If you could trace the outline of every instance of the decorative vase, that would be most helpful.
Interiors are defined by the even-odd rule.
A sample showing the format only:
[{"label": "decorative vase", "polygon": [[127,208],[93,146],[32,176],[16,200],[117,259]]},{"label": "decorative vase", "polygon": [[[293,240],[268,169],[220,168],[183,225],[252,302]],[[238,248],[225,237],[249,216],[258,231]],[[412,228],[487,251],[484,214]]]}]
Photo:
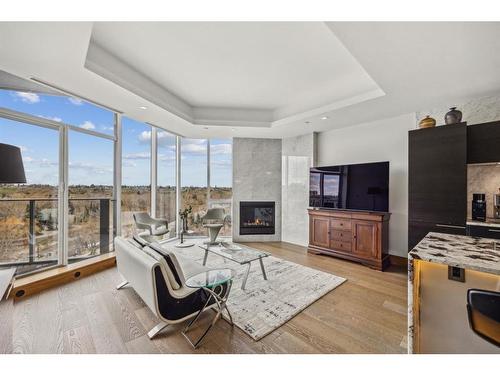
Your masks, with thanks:
[{"label": "decorative vase", "polygon": [[456,107],[452,107],[448,113],[446,113],[445,118],[445,124],[447,124],[447,125],[460,123],[462,119],[462,113],[461,111],[456,109]]},{"label": "decorative vase", "polygon": [[418,123],[420,128],[425,128],[434,127],[436,124],[436,120],[428,115]]}]

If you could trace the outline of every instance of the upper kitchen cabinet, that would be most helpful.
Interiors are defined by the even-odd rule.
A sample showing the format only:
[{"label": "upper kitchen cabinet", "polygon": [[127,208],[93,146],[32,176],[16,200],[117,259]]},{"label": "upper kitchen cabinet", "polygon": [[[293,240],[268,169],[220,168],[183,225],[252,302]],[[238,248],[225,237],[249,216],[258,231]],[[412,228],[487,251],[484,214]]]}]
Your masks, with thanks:
[{"label": "upper kitchen cabinet", "polygon": [[473,125],[467,127],[467,163],[471,164],[482,163],[500,162],[500,121],[486,123]]},{"label": "upper kitchen cabinet", "polygon": [[409,131],[409,221],[465,226],[466,217],[467,189],[467,127],[465,123],[448,125]]}]

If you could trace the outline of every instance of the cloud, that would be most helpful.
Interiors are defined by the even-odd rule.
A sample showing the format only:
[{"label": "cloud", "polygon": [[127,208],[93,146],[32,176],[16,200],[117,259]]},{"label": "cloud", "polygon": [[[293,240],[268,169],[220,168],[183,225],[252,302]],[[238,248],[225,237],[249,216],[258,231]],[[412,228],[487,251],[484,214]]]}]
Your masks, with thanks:
[{"label": "cloud", "polygon": [[53,162],[45,158],[42,159],[38,161],[34,160],[32,161],[34,162],[36,161],[39,165],[41,167],[51,167],[58,166],[58,164],[57,162]]},{"label": "cloud", "polygon": [[181,148],[182,153],[185,154],[183,153],[194,155],[206,155],[207,150],[207,146],[202,144],[188,143],[184,143],[183,141]]},{"label": "cloud", "polygon": [[150,159],[150,153],[148,152],[138,152],[140,153],[135,153],[127,154],[123,156],[123,159],[130,160],[143,160]]},{"label": "cloud", "polygon": [[232,161],[230,160],[218,160],[220,161],[211,160],[211,164],[215,166],[224,167],[231,167],[232,165]]},{"label": "cloud", "polygon": [[24,102],[27,103],[32,104],[40,102],[40,98],[37,94],[29,92],[15,92],[15,96],[19,98]]},{"label": "cloud", "polygon": [[134,162],[130,160],[125,160],[122,162],[122,166],[125,167],[137,167],[137,163]]},{"label": "cloud", "polygon": [[210,150],[212,155],[224,155],[231,154],[232,152],[232,144],[214,144],[210,146]]},{"label": "cloud", "polygon": [[113,168],[105,168],[88,163],[82,162],[69,162],[68,164],[70,169],[77,170],[82,170],[87,171],[93,174],[108,174],[113,172]]},{"label": "cloud", "polygon": [[[171,148],[175,149],[175,135],[169,133],[164,131],[159,130],[157,133],[157,138],[158,146],[160,147],[164,147]],[[138,138],[139,142],[144,143],[150,143],[151,141],[151,136],[152,132],[150,131],[143,131],[139,134]]]},{"label": "cloud", "polygon": [[80,106],[84,104],[82,100],[78,98],[74,97],[69,97],[68,100],[71,104],[75,105]]},{"label": "cloud", "polygon": [[55,116],[55,117],[40,115],[38,115],[38,117],[50,120],[57,122],[62,122],[62,119],[59,117]]},{"label": "cloud", "polygon": [[27,156],[23,156],[23,158],[22,158],[24,163],[30,163],[34,161],[36,159],[31,158],[33,157]]},{"label": "cloud", "polygon": [[176,159],[175,155],[167,155],[159,153],[158,156],[158,160],[161,161],[175,161]]},{"label": "cloud", "polygon": [[92,130],[95,129],[95,125],[90,121],[85,121],[84,123],[80,125],[80,129],[81,128],[88,130]]}]

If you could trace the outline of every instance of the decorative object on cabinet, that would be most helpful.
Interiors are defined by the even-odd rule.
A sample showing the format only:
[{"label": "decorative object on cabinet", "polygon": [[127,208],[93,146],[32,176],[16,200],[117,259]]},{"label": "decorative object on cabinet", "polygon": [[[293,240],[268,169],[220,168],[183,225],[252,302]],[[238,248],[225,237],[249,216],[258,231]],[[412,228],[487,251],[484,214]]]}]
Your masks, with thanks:
[{"label": "decorative object on cabinet", "polygon": [[435,127],[436,123],[436,120],[428,115],[426,117],[419,122],[419,128],[424,128]]},{"label": "decorative object on cabinet", "polygon": [[460,123],[462,119],[462,113],[461,111],[456,109],[456,107],[451,107],[449,112],[445,114],[445,122],[447,125],[456,124]]},{"label": "decorative object on cabinet", "polygon": [[309,209],[309,215],[310,223],[308,252],[318,254],[324,254],[359,262],[372,268],[383,271],[390,263],[388,249],[388,228],[390,213],[378,212],[369,212],[345,210]]}]

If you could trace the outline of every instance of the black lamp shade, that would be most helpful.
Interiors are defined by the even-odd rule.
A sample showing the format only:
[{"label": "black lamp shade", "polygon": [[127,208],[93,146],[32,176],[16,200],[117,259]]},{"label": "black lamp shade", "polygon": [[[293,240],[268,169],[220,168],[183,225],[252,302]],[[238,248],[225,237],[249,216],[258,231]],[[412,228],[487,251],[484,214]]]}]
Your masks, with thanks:
[{"label": "black lamp shade", "polygon": [[26,179],[22,160],[21,151],[19,147],[14,146],[6,144],[0,143],[0,183],[26,183]]}]

